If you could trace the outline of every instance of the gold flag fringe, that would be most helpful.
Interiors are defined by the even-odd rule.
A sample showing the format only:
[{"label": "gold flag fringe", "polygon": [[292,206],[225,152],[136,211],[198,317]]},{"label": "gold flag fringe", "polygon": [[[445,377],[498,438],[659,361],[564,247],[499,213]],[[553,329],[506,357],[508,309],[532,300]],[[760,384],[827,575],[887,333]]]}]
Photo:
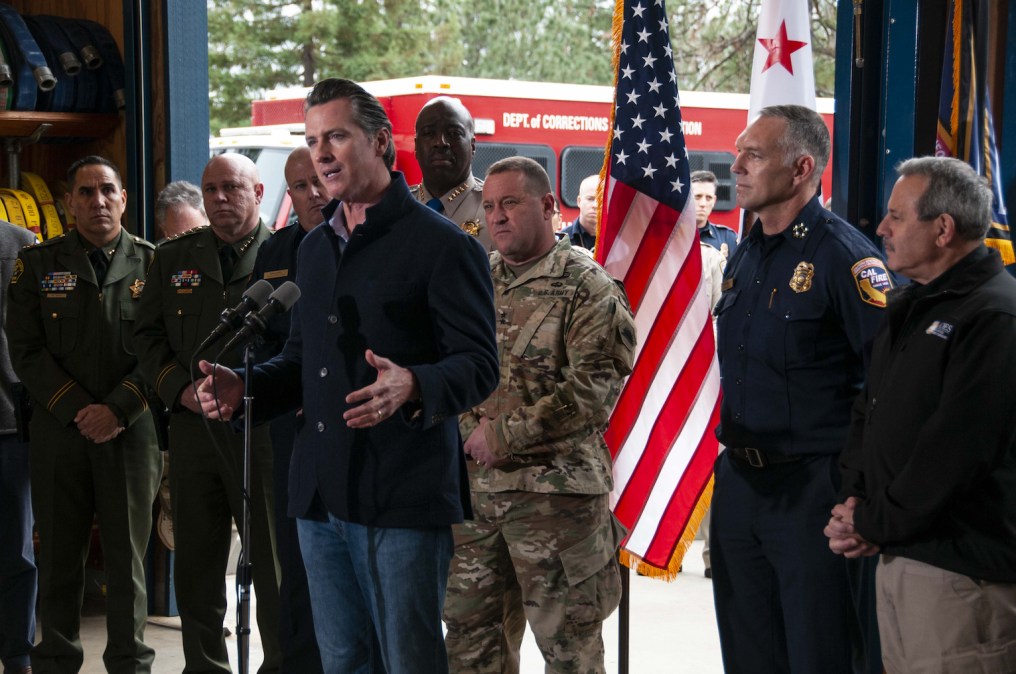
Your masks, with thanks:
[{"label": "gold flag fringe", "polygon": [[670,582],[676,578],[682,565],[684,556],[689,548],[709,507],[713,490],[714,477],[710,476],[709,480],[698,500],[691,514],[688,525],[682,534],[666,567],[662,568],[648,563],[639,556],[625,549],[620,550],[619,559],[622,564],[641,575]]},{"label": "gold flag fringe", "polygon": [[1012,241],[1003,239],[987,238],[983,241],[987,247],[997,250],[1002,258],[1003,264],[1008,265],[1016,263],[1016,255]]}]

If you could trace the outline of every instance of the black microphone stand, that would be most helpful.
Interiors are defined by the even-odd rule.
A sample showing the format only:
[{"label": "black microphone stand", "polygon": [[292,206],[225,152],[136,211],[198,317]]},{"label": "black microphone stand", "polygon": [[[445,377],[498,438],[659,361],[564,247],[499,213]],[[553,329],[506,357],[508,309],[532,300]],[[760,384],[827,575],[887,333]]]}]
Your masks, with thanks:
[{"label": "black microphone stand", "polygon": [[242,483],[241,551],[237,567],[237,580],[238,594],[236,627],[237,631],[237,653],[239,674],[250,674],[249,648],[251,630],[250,617],[250,603],[252,579],[252,566],[250,560],[251,540],[250,535],[251,509],[250,496],[251,490],[253,455],[252,439],[253,425],[251,380],[254,362],[254,337],[244,346],[244,391],[243,396],[244,410],[243,476]]}]

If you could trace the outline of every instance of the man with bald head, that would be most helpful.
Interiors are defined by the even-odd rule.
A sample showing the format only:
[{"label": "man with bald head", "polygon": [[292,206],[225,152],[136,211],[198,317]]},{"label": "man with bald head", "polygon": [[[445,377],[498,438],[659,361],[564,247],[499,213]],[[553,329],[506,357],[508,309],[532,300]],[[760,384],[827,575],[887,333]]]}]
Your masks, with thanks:
[{"label": "man with bald head", "polygon": [[576,246],[591,250],[595,249],[597,220],[597,191],[600,180],[598,173],[585,177],[580,184],[577,200],[580,213],[573,223],[561,231],[562,235],[570,240],[572,246]]},{"label": "man with bald head", "polygon": [[450,219],[466,232],[478,238],[487,251],[495,250],[486,226],[482,204],[482,182],[472,174],[472,159],[475,153],[474,119],[459,99],[443,96],[439,96],[427,102],[420,111],[416,120],[415,155],[422,174],[422,183],[412,187],[411,191],[415,198]]},{"label": "man with bald head", "polygon": [[[276,531],[276,548],[281,572],[279,630],[279,641],[282,654],[282,671],[312,674],[322,671],[321,657],[316,641],[306,574],[300,550],[295,518],[288,516],[288,486],[290,462],[297,429],[298,412],[294,410],[273,419],[270,428],[274,459],[274,512]],[[306,234],[323,221],[322,208],[330,202],[316,173],[309,148],[304,146],[294,149],[287,158],[284,173],[297,222],[277,231],[259,248],[250,285],[264,278],[277,288],[287,281],[296,281],[298,250]],[[267,360],[281,352],[290,332],[290,312],[274,315],[268,322],[257,357],[258,362]]]},{"label": "man with bald head", "polygon": [[[255,164],[242,154],[228,153],[211,158],[202,175],[201,188],[210,227],[197,227],[157,247],[136,319],[135,344],[144,374],[171,412],[169,441],[172,466],[170,486],[174,514],[176,595],[182,624],[186,671],[230,672],[222,625],[226,608],[225,577],[233,521],[240,525],[242,514],[243,437],[221,423],[206,426],[197,403],[190,368],[201,357],[233,367],[241,364],[240,352],[219,353],[222,343],[199,348],[218,323],[222,310],[238,305],[252,272],[258,249],[271,233],[258,216],[263,189]],[[279,671],[278,620],[279,595],[278,566],[274,550],[272,450],[268,427],[259,427],[253,437],[254,467],[251,480],[251,556],[257,600],[257,620],[264,649],[262,674]]]}]

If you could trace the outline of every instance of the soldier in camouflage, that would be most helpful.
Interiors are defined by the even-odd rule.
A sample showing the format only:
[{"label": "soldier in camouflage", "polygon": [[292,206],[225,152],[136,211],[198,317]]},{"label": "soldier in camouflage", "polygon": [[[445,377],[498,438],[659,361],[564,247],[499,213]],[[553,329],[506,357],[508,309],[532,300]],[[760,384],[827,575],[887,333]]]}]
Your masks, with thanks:
[{"label": "soldier in camouflage", "polygon": [[516,156],[491,165],[483,186],[483,204],[488,227],[497,250],[490,255],[498,322],[499,388],[485,401],[459,418],[468,458],[475,519],[454,527],[455,545],[444,612],[451,672],[518,672],[521,636],[509,626],[527,619],[550,672],[604,672],[602,622],[615,609],[621,595],[615,555],[624,530],[609,511],[608,494],[612,487],[611,458],[601,432],[633,361],[636,328],[623,288],[586,254],[555,238],[552,223],[554,203],[548,176],[537,162]]}]

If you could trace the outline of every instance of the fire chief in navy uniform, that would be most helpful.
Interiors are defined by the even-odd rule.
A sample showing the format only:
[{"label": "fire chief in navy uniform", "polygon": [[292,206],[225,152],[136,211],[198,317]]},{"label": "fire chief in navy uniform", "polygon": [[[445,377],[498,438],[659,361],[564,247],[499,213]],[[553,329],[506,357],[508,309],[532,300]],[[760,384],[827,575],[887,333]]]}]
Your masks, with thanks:
[{"label": "fire chief in navy uniform", "polygon": [[726,673],[760,674],[782,672],[831,674],[864,671],[864,626],[852,599],[852,569],[828,549],[823,529],[837,500],[838,478],[837,458],[845,443],[852,401],[862,386],[873,337],[882,316],[891,280],[876,249],[863,234],[821,207],[816,194],[830,151],[829,133],[818,114],[800,106],[766,107],[737,140],[737,156],[731,170],[736,176],[738,206],[756,212],[758,220],[728,262],[716,315],[723,400],[717,436],[728,449],[717,458],[711,532],[714,599]]}]

